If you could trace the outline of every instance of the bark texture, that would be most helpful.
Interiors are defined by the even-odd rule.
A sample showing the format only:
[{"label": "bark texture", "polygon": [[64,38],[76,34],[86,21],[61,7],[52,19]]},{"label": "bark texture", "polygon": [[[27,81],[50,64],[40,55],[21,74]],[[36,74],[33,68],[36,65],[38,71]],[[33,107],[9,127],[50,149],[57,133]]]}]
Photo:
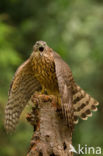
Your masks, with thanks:
[{"label": "bark texture", "polygon": [[32,111],[31,113],[27,115],[27,120],[33,125],[34,129],[34,130],[30,145],[30,148],[28,152],[27,156],[73,156],[73,153],[69,152],[70,148],[70,144],[72,144],[72,134],[71,129],[68,128],[66,122],[63,118],[61,114],[59,109],[57,108],[57,104],[55,98],[47,95],[39,95],[35,94],[32,99],[33,103]]}]

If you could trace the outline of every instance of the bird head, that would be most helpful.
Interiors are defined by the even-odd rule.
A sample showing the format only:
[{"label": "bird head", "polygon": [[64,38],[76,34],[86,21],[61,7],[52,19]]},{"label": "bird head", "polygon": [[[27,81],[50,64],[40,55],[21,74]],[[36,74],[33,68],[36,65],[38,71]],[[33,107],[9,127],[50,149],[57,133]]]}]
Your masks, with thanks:
[{"label": "bird head", "polygon": [[39,56],[43,56],[47,54],[50,50],[48,49],[50,49],[47,44],[46,42],[42,41],[37,41],[33,47],[33,51],[34,55]]}]

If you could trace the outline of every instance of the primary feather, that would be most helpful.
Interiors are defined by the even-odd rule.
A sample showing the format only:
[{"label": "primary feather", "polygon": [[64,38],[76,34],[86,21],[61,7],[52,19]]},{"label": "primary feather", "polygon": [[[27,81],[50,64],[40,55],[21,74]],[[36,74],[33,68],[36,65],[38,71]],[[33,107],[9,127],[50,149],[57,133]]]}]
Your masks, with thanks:
[{"label": "primary feather", "polygon": [[21,113],[35,91],[37,91],[41,89],[40,83],[36,80],[32,71],[31,65],[29,60],[28,60],[22,64],[18,69],[17,72],[16,72],[10,87],[9,93],[8,102],[6,106],[5,113],[5,126],[7,131],[13,131],[15,128],[17,124]]}]

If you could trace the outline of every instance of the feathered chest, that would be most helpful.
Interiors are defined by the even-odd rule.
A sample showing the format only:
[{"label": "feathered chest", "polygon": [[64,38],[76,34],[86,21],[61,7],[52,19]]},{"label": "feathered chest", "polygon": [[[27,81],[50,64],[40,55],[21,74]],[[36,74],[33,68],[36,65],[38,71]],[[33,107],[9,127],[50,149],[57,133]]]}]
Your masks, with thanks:
[{"label": "feathered chest", "polygon": [[49,57],[45,57],[43,56],[41,57],[35,57],[33,60],[33,68],[35,75],[35,76],[42,86],[44,87],[51,92],[57,91],[58,89],[57,79],[55,69],[55,64],[53,58]]}]

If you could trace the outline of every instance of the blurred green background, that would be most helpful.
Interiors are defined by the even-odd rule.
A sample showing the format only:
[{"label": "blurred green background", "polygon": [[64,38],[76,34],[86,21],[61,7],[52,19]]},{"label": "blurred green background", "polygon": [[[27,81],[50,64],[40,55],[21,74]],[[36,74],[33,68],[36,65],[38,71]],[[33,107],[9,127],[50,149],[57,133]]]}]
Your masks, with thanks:
[{"label": "blurred green background", "polygon": [[7,135],[5,132],[3,123],[4,117],[4,109],[6,102],[7,104],[8,91],[11,80],[18,66],[25,60],[26,60],[32,51],[32,47],[37,40],[43,40],[47,42],[49,46],[59,53],[72,69],[74,77],[77,83],[85,90],[94,97],[100,102],[99,111],[94,113],[93,117],[86,121],[80,121],[78,125],[75,128],[73,139],[73,145],[76,147],[78,144],[90,146],[99,146],[103,148],[103,108],[102,104],[103,100],[103,0],[54,0],[50,1],[46,0],[1,0],[0,3],[0,156],[25,156],[28,150],[29,144],[32,134],[32,127],[25,121],[25,116],[21,119],[19,124],[15,133],[11,135]]}]

